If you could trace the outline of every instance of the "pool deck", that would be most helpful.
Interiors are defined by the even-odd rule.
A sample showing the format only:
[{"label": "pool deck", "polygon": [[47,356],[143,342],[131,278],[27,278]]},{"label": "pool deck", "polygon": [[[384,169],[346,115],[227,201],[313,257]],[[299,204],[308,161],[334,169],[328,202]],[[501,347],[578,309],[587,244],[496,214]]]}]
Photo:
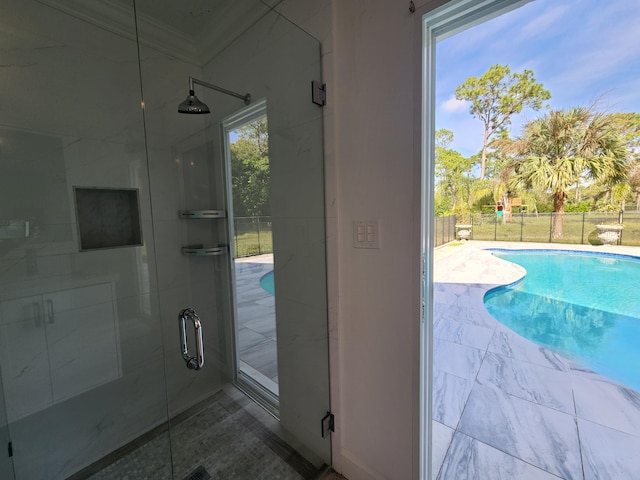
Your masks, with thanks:
[{"label": "pool deck", "polygon": [[273,270],[273,254],[267,254],[235,259],[235,272],[237,311],[238,345],[242,371],[276,394],[278,393],[277,339],[276,336],[275,303],[274,296],[266,292],[260,285],[260,279],[267,273]]},{"label": "pool deck", "polygon": [[494,319],[483,305],[484,294],[491,288],[516,281],[525,273],[523,268],[495,257],[483,249],[490,248],[525,249],[558,249],[616,253],[640,256],[639,247],[596,247],[580,245],[470,241],[458,246],[450,245],[436,250],[434,271],[433,478],[441,480],[488,479],[579,479],[640,479],[640,393],[581,367],[564,357],[521,337]]}]

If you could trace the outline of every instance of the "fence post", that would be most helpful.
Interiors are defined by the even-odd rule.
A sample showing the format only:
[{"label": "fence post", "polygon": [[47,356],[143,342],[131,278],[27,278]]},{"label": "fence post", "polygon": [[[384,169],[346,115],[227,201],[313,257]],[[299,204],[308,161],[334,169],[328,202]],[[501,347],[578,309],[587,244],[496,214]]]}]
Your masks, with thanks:
[{"label": "fence post", "polygon": [[550,213],[550,219],[549,238],[549,243],[553,242],[552,241],[553,222],[553,220],[554,212]]},{"label": "fence post", "polygon": [[[624,220],[624,212],[622,209],[619,213],[619,224],[622,225]],[[622,245],[623,231],[621,229],[618,240],[618,245]]]},{"label": "fence post", "polygon": [[261,254],[262,254],[261,244],[260,235],[260,216],[258,216],[257,219],[257,230],[258,248],[258,253]]},{"label": "fence post", "polygon": [[523,240],[523,224],[524,214],[521,210],[520,214],[521,218],[521,225],[520,238],[520,242],[524,241]]},{"label": "fence post", "polygon": [[235,253],[236,258],[238,255],[238,244],[237,225],[237,219],[234,218],[234,235]]},{"label": "fence post", "polygon": [[582,225],[581,242],[581,244],[584,244],[584,239],[585,221],[585,212],[583,212]]},{"label": "fence post", "polygon": [[497,241],[497,229],[498,219],[497,215],[494,215],[494,241]]}]

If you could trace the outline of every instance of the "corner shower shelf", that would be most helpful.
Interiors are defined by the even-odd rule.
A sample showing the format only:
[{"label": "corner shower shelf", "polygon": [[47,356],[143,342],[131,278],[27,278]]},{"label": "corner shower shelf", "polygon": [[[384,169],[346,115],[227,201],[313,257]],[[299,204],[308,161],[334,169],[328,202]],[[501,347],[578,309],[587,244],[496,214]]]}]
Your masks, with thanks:
[{"label": "corner shower shelf", "polygon": [[[193,256],[216,256],[225,254],[227,250],[227,246],[219,246],[204,248],[203,245],[195,245],[191,246],[182,247],[182,255]],[[185,219],[215,219],[226,218],[226,212],[223,210],[188,210],[179,212],[179,217]]]},{"label": "corner shower shelf", "polygon": [[182,254],[190,256],[215,256],[222,255],[226,253],[226,246],[222,246],[206,248],[200,246],[196,247],[182,247]]},{"label": "corner shower shelf", "polygon": [[180,218],[191,219],[205,219],[226,218],[225,210],[190,210],[188,211],[180,211],[179,214]]}]

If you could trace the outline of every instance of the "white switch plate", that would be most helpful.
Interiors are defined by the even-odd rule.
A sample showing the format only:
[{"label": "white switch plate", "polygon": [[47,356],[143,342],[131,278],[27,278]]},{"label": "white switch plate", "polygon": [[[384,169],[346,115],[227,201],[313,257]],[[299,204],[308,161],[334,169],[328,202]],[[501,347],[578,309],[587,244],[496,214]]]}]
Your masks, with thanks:
[{"label": "white switch plate", "polygon": [[379,220],[355,220],[353,224],[354,248],[359,248],[380,249],[380,224]]}]

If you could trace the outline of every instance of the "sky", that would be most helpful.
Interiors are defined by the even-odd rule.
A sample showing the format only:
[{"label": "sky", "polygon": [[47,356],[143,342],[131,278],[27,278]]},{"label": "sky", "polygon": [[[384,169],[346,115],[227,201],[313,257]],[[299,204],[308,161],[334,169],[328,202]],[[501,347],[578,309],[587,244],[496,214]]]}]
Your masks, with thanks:
[{"label": "sky", "polygon": [[[588,106],[597,100],[598,110],[613,112],[640,112],[640,0],[535,0],[517,9],[441,41],[436,45],[436,129],[447,128],[454,132],[454,140],[450,147],[466,156],[478,153],[482,146],[483,127],[481,121],[469,114],[469,104],[455,99],[455,88],[471,76],[481,76],[493,64],[507,64],[514,73],[527,69],[533,70],[535,77],[552,94],[548,104],[552,109],[563,109],[580,106]],[[511,136],[516,136],[525,122],[541,116],[539,112],[526,110],[513,121]]]}]

